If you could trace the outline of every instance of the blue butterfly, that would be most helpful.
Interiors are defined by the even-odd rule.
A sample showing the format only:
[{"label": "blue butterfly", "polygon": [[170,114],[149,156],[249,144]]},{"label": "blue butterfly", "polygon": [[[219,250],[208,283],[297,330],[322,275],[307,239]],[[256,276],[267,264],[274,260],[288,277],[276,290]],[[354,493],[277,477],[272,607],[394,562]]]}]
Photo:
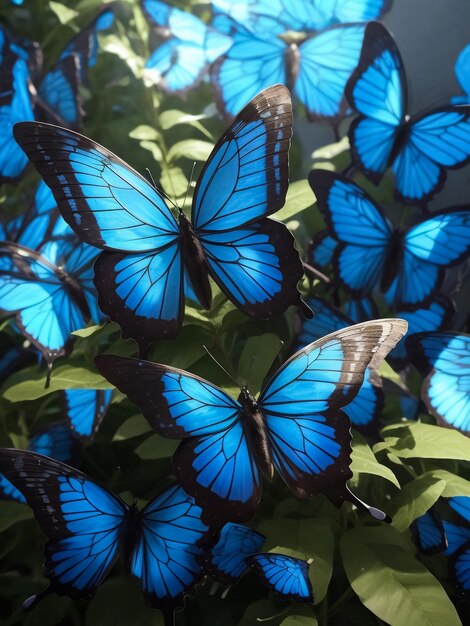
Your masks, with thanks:
[{"label": "blue butterfly", "polygon": [[[381,386],[372,385],[371,374],[367,368],[363,382],[356,397],[343,409],[350,419],[353,426],[359,430],[366,432],[377,431],[377,426],[384,404],[384,394]],[[295,350],[298,350],[318,339],[333,332],[347,327],[354,323],[337,309],[316,297],[310,297],[307,301],[308,305],[315,311],[315,317],[310,320],[303,322],[301,330],[297,338]]]},{"label": "blue butterfly", "polygon": [[245,313],[266,319],[279,314],[292,304],[303,307],[307,315],[312,313],[301,301],[297,285],[304,271],[291,234],[283,224],[265,218],[284,204],[288,183],[288,155],[292,117],[289,91],[283,86],[274,86],[257,96],[237,117],[216,145],[203,170],[195,189],[191,223],[180,208],[177,222],[160,193],[116,156],[89,139],[58,127],[35,123],[16,124],[15,137],[53,192],[62,215],[82,240],[104,250],[95,264],[95,283],[99,293],[100,308],[122,327],[123,335],[135,339],[143,351],[154,339],[175,337],[180,331],[184,310],[184,277],[186,271],[199,302],[207,309],[211,304],[210,275],[233,303]]},{"label": "blue butterfly", "polygon": [[307,257],[309,262],[315,267],[323,268],[332,264],[334,253],[338,243],[328,232],[328,230],[322,230],[314,238],[308,249]]},{"label": "blue butterfly", "polygon": [[446,551],[448,544],[445,531],[441,519],[432,507],[423,515],[415,519],[411,527],[413,540],[422,554],[427,555],[431,555]]},{"label": "blue butterfly", "polygon": [[309,563],[300,559],[281,554],[269,553],[258,553],[247,558],[248,563],[261,577],[264,583],[277,595],[286,600],[291,600],[297,602],[314,603],[313,591],[308,572],[309,568]]},{"label": "blue butterfly", "polygon": [[264,535],[253,530],[246,526],[229,522],[223,526],[217,544],[207,551],[203,559],[205,572],[209,575],[216,581],[224,585],[232,585],[244,574],[248,567],[247,562],[247,557],[259,551],[266,539]]},{"label": "blue butterfly", "polygon": [[104,417],[111,400],[112,390],[76,389],[69,389],[64,391],[64,408],[67,421],[70,427],[76,436],[86,439],[91,439],[98,429]]},{"label": "blue butterfly", "polygon": [[204,75],[210,64],[229,49],[232,44],[232,38],[208,26],[197,17],[188,12],[177,9],[158,0],[143,0],[142,4],[145,12],[151,23],[157,28],[157,32],[166,37],[167,40],[160,44],[151,55],[145,66],[149,73],[157,75],[157,82],[164,90],[173,93],[184,92],[197,84]]},{"label": "blue butterfly", "polygon": [[454,105],[466,104],[470,103],[470,43],[460,52],[455,65],[455,75],[465,95],[462,95],[453,97],[451,101]]},{"label": "blue butterfly", "polygon": [[[65,422],[58,422],[48,426],[35,434],[31,439],[28,446],[28,450],[50,457],[62,462],[74,464],[77,460],[78,456],[79,448],[77,441],[72,437],[70,430]],[[26,503],[26,499],[20,490],[16,487],[4,476],[0,473],[0,498],[4,498],[17,501],[21,503]]]},{"label": "blue butterfly", "polygon": [[449,105],[438,108],[429,113],[415,115],[407,119],[407,82],[402,60],[395,42],[385,27],[376,21],[367,25],[360,60],[346,87],[346,98],[352,108],[360,114],[350,126],[349,134],[351,150],[355,164],[376,184],[380,181],[387,168],[391,167],[394,175],[396,196],[405,203],[421,204],[429,200],[445,183],[447,169],[463,166],[470,158],[470,106],[457,107]]},{"label": "blue butterfly", "polygon": [[163,436],[184,439],[173,456],[173,470],[179,482],[204,510],[204,516],[220,526],[226,521],[248,520],[261,497],[262,477],[271,480],[276,469],[285,483],[298,497],[308,498],[322,491],[337,507],[346,499],[366,507],[378,519],[386,519],[384,514],[361,503],[349,490],[346,483],[352,475],[349,468],[351,448],[350,420],[341,409],[354,399],[362,383],[365,370],[368,365],[375,371],[381,361],[406,331],[406,324],[400,320],[381,320],[361,324],[338,331],[307,346],[289,359],[274,375],[256,401],[246,387],[242,387],[237,401],[211,383],[185,371],[146,361],[109,355],[98,355],[94,361],[102,375],[135,403],[154,429]]},{"label": "blue butterfly", "polygon": [[465,526],[444,520],[442,521],[447,541],[447,548],[444,552],[444,556],[450,557],[454,555],[465,543],[470,542],[470,525]]},{"label": "blue butterfly", "polygon": [[466,496],[457,496],[448,499],[447,502],[458,515],[468,524],[470,524],[470,497]]},{"label": "blue butterfly", "polygon": [[214,21],[215,26],[225,31],[232,37],[234,42],[227,52],[211,66],[211,79],[218,107],[226,116],[231,117],[254,96],[261,90],[275,83],[286,84],[305,107],[310,120],[325,120],[337,125],[345,114],[347,107],[343,95],[345,85],[359,59],[364,33],[364,24],[335,25],[319,32],[308,30],[308,11],[304,7],[300,22],[287,26],[278,19],[280,15],[291,17],[288,11],[271,14],[279,24],[275,31],[253,30],[228,18]]},{"label": "blue butterfly", "polygon": [[52,591],[78,599],[87,599],[92,595],[109,573],[119,556],[123,556],[130,565],[130,572],[140,579],[146,602],[156,608],[161,608],[169,618],[174,608],[181,604],[184,596],[202,576],[202,569],[198,562],[204,550],[198,545],[206,539],[208,528],[201,522],[201,510],[181,488],[174,484],[163,491],[139,513],[135,504],[130,507],[122,500],[84,474],[64,464],[32,452],[4,448],[0,452],[0,471],[23,493],[41,528],[48,538],[45,549],[44,573],[51,583],[48,588],[23,602],[24,608],[32,608],[43,597]]},{"label": "blue butterfly", "polygon": [[440,425],[457,429],[468,435],[470,434],[470,337],[452,332],[418,334],[406,341],[408,351],[414,363],[426,376],[422,388],[421,396],[430,414],[435,417]]},{"label": "blue butterfly", "polygon": [[404,232],[392,227],[378,206],[366,192],[344,176],[329,171],[316,169],[310,172],[309,181],[317,199],[318,205],[327,222],[330,234],[339,242],[333,257],[333,265],[340,284],[356,297],[368,295],[379,289],[386,293],[386,300],[398,306],[425,305],[433,301],[444,279],[444,270],[459,263],[470,255],[470,207],[464,206],[435,212]]},{"label": "blue butterfly", "polygon": [[85,244],[78,244],[74,239],[52,241],[42,247],[38,252],[20,245],[8,242],[0,242],[0,261],[3,265],[0,275],[0,309],[7,314],[16,313],[16,324],[22,333],[43,355],[50,368],[54,360],[65,353],[65,347],[71,332],[84,327],[90,319],[98,323],[102,316],[98,308],[93,283],[93,264],[97,254],[95,249]]}]

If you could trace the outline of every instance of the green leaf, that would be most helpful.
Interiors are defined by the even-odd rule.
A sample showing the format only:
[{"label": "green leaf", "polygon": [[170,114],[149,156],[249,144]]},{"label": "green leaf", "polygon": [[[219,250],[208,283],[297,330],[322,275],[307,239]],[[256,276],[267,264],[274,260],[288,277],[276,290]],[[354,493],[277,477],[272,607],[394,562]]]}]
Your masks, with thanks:
[{"label": "green leaf", "polygon": [[135,453],[142,459],[145,460],[152,459],[150,460],[168,458],[172,456],[179,444],[179,442],[168,438],[162,437],[156,433],[154,433],[147,438],[144,442],[135,449]]},{"label": "green leaf", "polygon": [[280,553],[306,560],[313,559],[309,569],[309,575],[314,593],[314,603],[317,604],[323,600],[327,592],[333,569],[333,560],[334,540],[330,520],[324,519],[296,519],[278,518],[261,523],[257,530],[268,537],[263,550]]},{"label": "green leaf", "polygon": [[214,146],[213,143],[205,141],[193,139],[187,139],[176,143],[169,149],[167,157],[170,162],[183,158],[196,161],[206,161],[208,158]]},{"label": "green leaf", "polygon": [[429,626],[462,626],[454,606],[438,581],[407,549],[402,535],[390,527],[363,527],[350,530],[341,538],[340,547],[344,567],[351,586],[364,605],[380,619],[392,626],[424,625]]},{"label": "green leaf", "polygon": [[129,133],[129,137],[142,141],[153,141],[159,139],[159,133],[152,127],[148,125],[140,125],[135,128]]},{"label": "green leaf", "polygon": [[313,205],[315,201],[315,197],[307,180],[301,180],[290,183],[287,193],[285,206],[272,216],[277,220],[285,222],[290,220],[298,213]]},{"label": "green leaf", "polygon": [[428,511],[430,507],[434,505],[443,493],[446,485],[445,481],[429,475],[423,475],[404,485],[400,493],[395,496],[391,501],[389,507],[394,527],[401,532],[407,529],[414,520]]},{"label": "green leaf", "polygon": [[338,142],[321,147],[315,150],[312,154],[312,158],[315,160],[325,161],[329,161],[335,158],[345,152],[349,151],[349,139],[347,135]]},{"label": "green leaf", "polygon": [[3,532],[16,523],[31,519],[33,518],[32,511],[27,505],[21,503],[6,501],[2,501],[0,508],[0,532]]},{"label": "green leaf", "polygon": [[124,580],[118,579],[108,580],[101,586],[89,605],[86,613],[85,626],[130,626],[164,626],[164,619],[162,613],[145,605],[142,601],[138,583],[128,577]]},{"label": "green leaf", "polygon": [[467,461],[470,457],[470,439],[456,430],[449,429],[417,422],[400,425],[393,425],[385,427],[381,432],[389,449],[401,458],[419,458],[450,459]]},{"label": "green leaf", "polygon": [[465,496],[470,497],[470,481],[466,480],[460,476],[447,471],[445,470],[437,469],[426,473],[422,476],[430,475],[439,480],[445,481],[445,487],[442,493],[442,497],[449,498],[459,496]]},{"label": "green leaf", "polygon": [[255,395],[260,391],[262,383],[268,372],[282,345],[278,336],[270,333],[251,337],[246,341],[239,360],[238,367],[238,375],[241,383],[248,385],[253,395]]},{"label": "green leaf", "polygon": [[150,141],[145,140],[140,142],[140,146],[151,153],[153,158],[157,162],[161,162],[163,159],[163,155],[160,147],[156,142]]},{"label": "green leaf", "polygon": [[394,473],[386,466],[378,462],[374,454],[362,436],[357,431],[353,431],[352,438],[352,458],[351,469],[354,474],[368,474],[382,477],[392,483],[399,489],[400,484]]},{"label": "green leaf", "polygon": [[160,126],[164,130],[170,129],[177,125],[184,124],[189,125],[195,128],[205,135],[209,140],[213,140],[211,133],[198,121],[206,118],[205,114],[192,115],[179,110],[173,110],[175,109],[162,112],[159,117]]},{"label": "green leaf", "polygon": [[280,626],[317,626],[318,622],[315,615],[312,610],[308,607],[299,607],[294,609],[295,613],[288,616],[282,621]]},{"label": "green leaf", "polygon": [[93,325],[88,327],[74,331],[70,334],[72,335],[83,338],[87,338],[103,328],[103,325]]},{"label": "green leaf", "polygon": [[182,197],[186,193],[188,186],[188,180],[180,167],[174,166],[163,169],[160,178],[160,182],[165,192],[174,198]]},{"label": "green leaf", "polygon": [[76,18],[80,14],[74,10],[69,8],[63,4],[52,0],[48,3],[51,10],[55,13],[61,24],[66,24]]}]

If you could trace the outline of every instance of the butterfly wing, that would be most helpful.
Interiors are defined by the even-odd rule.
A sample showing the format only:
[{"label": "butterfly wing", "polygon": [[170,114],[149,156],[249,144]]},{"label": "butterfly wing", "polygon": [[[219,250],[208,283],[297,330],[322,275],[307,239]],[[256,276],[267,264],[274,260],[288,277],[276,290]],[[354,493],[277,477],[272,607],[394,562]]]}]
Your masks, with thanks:
[{"label": "butterfly wing", "polygon": [[[390,10],[393,0],[337,0],[334,4],[334,12],[336,20],[341,23],[362,22],[366,22],[378,19]],[[320,0],[320,4],[331,5],[330,0]]]},{"label": "butterfly wing", "polygon": [[28,449],[41,455],[50,457],[61,462],[73,464],[77,461],[79,454],[79,444],[73,437],[70,429],[65,422],[57,422],[46,427],[36,433],[31,439],[29,443]]},{"label": "butterfly wing", "polygon": [[452,104],[468,104],[470,101],[470,43],[460,52],[455,65],[455,74],[464,94],[463,96],[456,96],[452,98]]},{"label": "butterfly wing", "polygon": [[258,402],[264,416],[274,465],[286,483],[298,497],[307,498],[321,491],[338,507],[344,499],[350,499],[351,495],[346,486],[346,481],[353,475],[349,469],[350,459],[350,423],[348,417],[340,410],[355,398],[363,382],[365,369],[370,366],[374,382],[378,381],[376,372],[380,362],[403,336],[406,331],[406,322],[399,320],[383,320],[363,323],[337,331],[310,344],[295,354],[277,372],[262,392]]},{"label": "butterfly wing", "polygon": [[447,541],[447,548],[444,552],[445,556],[449,557],[451,556],[466,543],[470,541],[470,529],[468,526],[464,526],[443,520],[443,525]]},{"label": "butterfly wing", "polygon": [[436,417],[440,425],[458,429],[466,434],[470,434],[470,376],[468,369],[470,362],[470,337],[449,332],[415,334],[407,343],[407,348],[412,360],[420,370],[427,374],[423,384],[421,396],[429,412]]},{"label": "butterfly wing", "polygon": [[466,496],[458,496],[447,499],[447,501],[453,510],[464,519],[467,523],[470,522],[470,497]]},{"label": "butterfly wing", "polygon": [[[89,598],[109,572],[118,555],[122,528],[129,509],[121,500],[77,470],[57,461],[32,452],[13,449],[1,449],[0,454],[0,472],[24,494],[28,504],[32,509],[41,529],[48,538],[45,548],[44,574],[50,581],[50,590],[79,599]],[[26,602],[31,606],[34,598]]]},{"label": "butterfly wing", "polygon": [[81,127],[84,114],[79,90],[80,82],[80,71],[79,58],[74,54],[58,61],[49,71],[42,80],[38,88],[39,101],[38,106],[45,121],[49,121],[62,124],[68,127],[76,129]]},{"label": "butterfly wing", "polygon": [[387,167],[394,147],[398,132],[405,120],[407,95],[406,86],[406,78],[400,53],[393,39],[384,26],[377,22],[370,22],[366,27],[363,46],[359,62],[346,86],[345,95],[351,107],[359,113],[359,117],[352,123],[349,132],[351,150],[354,161],[373,182],[378,183]]},{"label": "butterfly wing", "polygon": [[470,600],[470,541],[462,546],[449,560],[449,574],[452,581],[459,594],[466,600]]},{"label": "butterfly wing", "polygon": [[372,298],[368,297],[361,298],[349,298],[343,306],[344,312],[355,324],[360,322],[378,318],[379,316],[377,308]]},{"label": "butterfly wing", "polygon": [[398,199],[404,203],[422,204],[430,200],[438,190],[442,188],[446,179],[446,170],[461,167],[470,160],[470,104],[460,106],[448,106],[410,120],[407,125],[407,130],[401,142],[401,148],[394,159],[392,168],[395,176],[395,189]]},{"label": "butterfly wing", "polygon": [[266,539],[263,535],[243,525],[231,523],[227,523],[223,527],[221,531],[219,540],[216,545],[206,552],[203,559],[205,572],[216,581],[224,585],[232,585],[244,574],[247,569],[247,557],[259,551]]},{"label": "butterfly wing", "polygon": [[[303,321],[302,328],[297,340],[296,351],[301,349],[324,336],[353,324],[353,322],[341,313],[338,309],[315,297],[311,297],[306,302],[315,312],[315,318]],[[375,426],[383,408],[384,402],[384,395],[381,387],[373,386],[370,379],[368,370],[366,370],[363,382],[355,398],[343,409],[351,421],[352,425],[360,430],[367,430]]]},{"label": "butterfly wing", "polygon": [[364,25],[352,24],[344,26],[333,27],[313,37],[309,38],[299,46],[298,74],[295,83],[295,91],[299,99],[306,108],[310,120],[322,119],[336,125],[346,113],[346,103],[343,97],[345,86],[357,64],[360,56],[364,33]]},{"label": "butterfly wing", "polygon": [[112,390],[76,389],[69,389],[64,392],[63,404],[64,402],[64,410],[69,427],[74,433],[78,437],[86,439],[92,438],[97,431],[103,419],[111,400]]},{"label": "butterfly wing", "polygon": [[343,176],[324,170],[312,170],[309,175],[309,183],[316,196],[318,205],[324,216],[330,233],[340,244],[335,251],[333,261],[339,280],[347,290],[358,296],[370,293],[379,286],[384,272],[388,249],[392,236],[392,231],[380,209],[365,191]]},{"label": "butterfly wing", "polygon": [[[105,377],[137,405],[152,427],[163,436],[184,439],[173,456],[173,468],[178,480],[186,492],[193,496],[198,504],[204,508],[204,519],[214,518],[216,525],[222,525],[225,521],[249,519],[259,499],[261,490],[261,479],[240,421],[241,406],[217,387],[207,381],[181,370],[145,361],[114,356],[100,355],[95,360],[98,369]],[[143,386],[147,391],[143,395]]]},{"label": "butterfly wing", "polygon": [[302,602],[313,603],[314,599],[312,586],[308,574],[309,564],[305,561],[281,554],[267,553],[261,553],[250,556],[248,559],[249,564],[261,577],[264,583],[277,595],[286,600],[291,600],[297,602]]},{"label": "butterfly wing", "polygon": [[317,234],[310,245],[308,251],[308,255],[309,261],[311,261],[314,267],[326,267],[332,263],[334,252],[338,244],[337,240],[330,236],[327,230],[324,230]]},{"label": "butterfly wing", "polygon": [[269,317],[281,313],[291,304],[301,304],[297,283],[304,272],[291,235],[283,224],[264,218],[283,206],[288,183],[288,153],[292,131],[292,112],[289,92],[284,86],[276,85],[259,94],[238,115],[216,145],[203,170],[197,184],[193,204],[192,221],[205,255],[210,274],[227,296],[244,312],[262,317]]},{"label": "butterfly wing", "polygon": [[431,555],[443,552],[447,547],[447,541],[446,536],[442,522],[437,513],[431,508],[426,513],[415,520],[412,525],[412,532],[413,540],[422,554]]},{"label": "butterfly wing", "polygon": [[207,537],[209,529],[201,520],[201,510],[179,485],[173,484],[165,490],[147,505],[139,516],[139,534],[131,555],[131,572],[141,580],[144,596],[147,603],[154,607],[166,610],[172,609],[183,604],[184,595],[191,591],[203,573],[199,560],[203,553],[200,545]]}]

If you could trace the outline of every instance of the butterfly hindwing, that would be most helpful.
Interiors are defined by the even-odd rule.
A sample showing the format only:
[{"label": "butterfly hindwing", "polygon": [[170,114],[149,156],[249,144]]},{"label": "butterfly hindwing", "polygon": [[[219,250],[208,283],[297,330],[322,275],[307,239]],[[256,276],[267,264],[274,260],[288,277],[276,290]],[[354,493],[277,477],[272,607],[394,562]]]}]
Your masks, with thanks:
[{"label": "butterfly hindwing", "polygon": [[87,439],[92,438],[98,429],[103,419],[110,402],[112,393],[111,390],[79,389],[69,389],[64,391],[64,410],[69,427],[73,431],[76,436]]},{"label": "butterfly hindwing", "polygon": [[447,543],[446,534],[441,520],[438,514],[431,508],[423,515],[415,519],[412,525],[412,531],[413,539],[419,550],[422,554],[429,555],[436,554],[444,551],[447,547]]},{"label": "butterfly hindwing", "polygon": [[269,553],[261,553],[250,556],[248,559],[249,564],[261,577],[263,581],[276,595],[280,596],[284,599],[299,602],[313,603],[314,599],[312,586],[308,574],[309,566],[307,562],[296,558],[281,554]]},{"label": "butterfly hindwing", "polygon": [[80,128],[84,113],[79,90],[80,82],[80,69],[79,60],[76,55],[72,55],[58,61],[47,73],[38,87],[38,106],[42,114],[41,118],[54,123],[59,123],[74,129]]}]

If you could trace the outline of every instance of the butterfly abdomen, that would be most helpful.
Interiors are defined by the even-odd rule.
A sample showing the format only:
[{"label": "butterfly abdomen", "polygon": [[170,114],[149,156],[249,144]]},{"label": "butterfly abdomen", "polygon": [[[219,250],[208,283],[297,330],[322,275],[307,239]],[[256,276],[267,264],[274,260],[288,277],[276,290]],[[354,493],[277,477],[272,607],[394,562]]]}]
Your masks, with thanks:
[{"label": "butterfly abdomen", "polygon": [[267,480],[271,481],[274,474],[274,467],[272,461],[269,443],[268,441],[264,417],[258,405],[247,389],[243,387],[238,400],[243,407],[243,411],[241,419],[245,435],[251,452],[260,471]]},{"label": "butterfly abdomen", "polygon": [[298,75],[300,59],[299,49],[297,43],[291,43],[287,48],[284,56],[284,60],[286,72],[286,83],[288,87],[292,90]]},{"label": "butterfly abdomen", "polygon": [[202,247],[189,219],[186,216],[181,209],[179,217],[179,225],[181,237],[181,247],[183,260],[185,268],[189,275],[190,282],[199,301],[204,308],[210,309],[212,300],[212,295],[208,275],[208,271]]}]

